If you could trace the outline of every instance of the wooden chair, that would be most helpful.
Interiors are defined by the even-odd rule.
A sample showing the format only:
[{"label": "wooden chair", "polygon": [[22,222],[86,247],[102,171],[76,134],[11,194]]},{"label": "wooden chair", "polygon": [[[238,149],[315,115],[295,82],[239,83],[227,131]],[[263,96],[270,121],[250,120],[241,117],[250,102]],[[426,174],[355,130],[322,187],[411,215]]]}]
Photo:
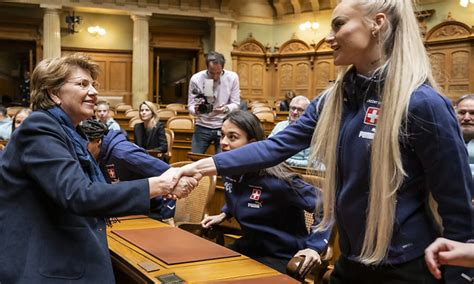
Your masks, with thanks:
[{"label": "wooden chair", "polygon": [[134,108],[130,105],[126,104],[120,104],[115,107],[115,111],[118,113],[124,113],[128,110]]},{"label": "wooden chair", "polygon": [[173,103],[166,105],[166,109],[173,110],[186,110],[186,108],[184,104],[178,103]]},{"label": "wooden chair", "polygon": [[174,116],[176,117],[172,117],[167,121],[166,128],[173,129],[194,129],[194,118],[190,116]]},{"label": "wooden chair", "polygon": [[171,161],[172,155],[172,149],[174,141],[174,134],[173,130],[166,128],[165,129],[165,133],[167,141],[167,147],[168,149],[166,154],[167,156],[167,161]]},{"label": "wooden chair", "polygon": [[131,118],[129,122],[129,127],[133,129],[135,125],[135,124],[143,122],[139,117],[133,117],[135,118]]},{"label": "wooden chair", "polygon": [[169,118],[177,116],[177,114],[176,110],[168,109],[160,109],[157,111],[160,121],[165,121],[169,120]]},{"label": "wooden chair", "polygon": [[[334,264],[340,254],[338,243],[339,240],[336,226],[334,226],[328,243],[328,247],[326,251],[322,253],[321,258],[322,262],[320,265],[316,265],[310,273],[311,273],[314,279],[314,284],[329,283],[330,274],[334,268]],[[304,282],[307,275],[298,275],[297,272],[299,267],[304,260],[304,257],[294,257],[288,262],[287,269],[287,274],[300,281]],[[324,182],[324,178],[320,176],[303,174],[302,176],[305,181],[313,185],[318,189],[323,190],[325,186]],[[314,221],[314,215],[310,212],[305,212],[305,220],[307,229],[310,231],[312,225]]]},{"label": "wooden chair", "polygon": [[10,106],[12,107],[7,107],[7,115],[12,118],[13,118],[14,115],[20,110],[24,108],[23,106]]},{"label": "wooden chair", "polygon": [[255,115],[255,113],[264,112],[271,112],[273,111],[271,107],[269,106],[257,106],[259,107],[254,107],[253,106],[252,111]]},{"label": "wooden chair", "polygon": [[110,118],[114,118],[115,116],[115,111],[111,109],[109,109],[108,114],[109,119]]},{"label": "wooden chair", "polygon": [[275,121],[275,112],[271,111],[261,111],[263,112],[253,113],[260,119],[258,120],[274,123]]},{"label": "wooden chair", "polygon": [[125,111],[125,117],[132,118],[139,117],[139,111],[136,109],[129,109]]},{"label": "wooden chair", "polygon": [[[177,200],[176,205],[176,209],[174,218],[175,226],[193,233],[202,237],[202,227],[200,223],[208,213],[209,204],[213,197],[216,185],[216,175],[211,176],[206,176],[201,179],[199,183],[187,197]],[[184,161],[171,164],[172,167],[180,167],[191,163],[191,161]]]}]

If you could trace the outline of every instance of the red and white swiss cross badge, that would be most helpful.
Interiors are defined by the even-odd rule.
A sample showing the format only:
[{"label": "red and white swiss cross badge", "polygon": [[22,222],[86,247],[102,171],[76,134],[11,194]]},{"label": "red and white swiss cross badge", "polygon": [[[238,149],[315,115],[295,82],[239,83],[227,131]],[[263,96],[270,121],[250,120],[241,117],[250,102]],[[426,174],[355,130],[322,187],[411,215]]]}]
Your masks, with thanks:
[{"label": "red and white swiss cross badge", "polygon": [[376,125],[380,111],[380,108],[372,107],[368,107],[368,108],[365,115],[364,122],[365,124],[372,125]]}]

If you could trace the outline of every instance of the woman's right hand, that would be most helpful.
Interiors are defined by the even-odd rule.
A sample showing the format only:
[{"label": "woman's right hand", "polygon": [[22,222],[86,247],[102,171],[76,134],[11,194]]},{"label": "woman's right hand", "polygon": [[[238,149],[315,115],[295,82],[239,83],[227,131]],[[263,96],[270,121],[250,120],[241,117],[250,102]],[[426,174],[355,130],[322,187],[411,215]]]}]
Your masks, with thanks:
[{"label": "woman's right hand", "polygon": [[219,224],[223,222],[226,217],[226,213],[221,213],[218,215],[214,215],[205,217],[201,222],[201,224],[203,228],[208,228],[215,224]]}]

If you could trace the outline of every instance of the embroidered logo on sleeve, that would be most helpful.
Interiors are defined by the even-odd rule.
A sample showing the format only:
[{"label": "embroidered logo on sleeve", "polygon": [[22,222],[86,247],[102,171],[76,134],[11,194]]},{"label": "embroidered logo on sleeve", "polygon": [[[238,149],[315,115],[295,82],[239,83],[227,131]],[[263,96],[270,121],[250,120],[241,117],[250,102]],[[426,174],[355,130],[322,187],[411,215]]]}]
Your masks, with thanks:
[{"label": "embroidered logo on sleeve", "polygon": [[232,183],[228,182],[224,182],[224,187],[226,192],[231,193],[232,193]]},{"label": "embroidered logo on sleeve", "polygon": [[372,125],[376,125],[376,124],[378,120],[378,116],[380,112],[380,108],[372,107],[368,107],[368,108],[365,115],[364,122],[365,124]]},{"label": "embroidered logo on sleeve", "polygon": [[112,183],[116,183],[120,181],[119,178],[116,173],[115,169],[115,165],[113,164],[108,164],[110,165],[106,165],[106,168],[108,176],[111,182]]}]

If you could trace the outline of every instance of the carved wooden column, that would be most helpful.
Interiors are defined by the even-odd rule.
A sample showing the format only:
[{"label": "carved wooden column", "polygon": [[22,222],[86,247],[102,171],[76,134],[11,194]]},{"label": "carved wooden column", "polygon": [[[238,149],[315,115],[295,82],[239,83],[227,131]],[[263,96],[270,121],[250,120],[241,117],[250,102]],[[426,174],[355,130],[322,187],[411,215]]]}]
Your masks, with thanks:
[{"label": "carved wooden column", "polygon": [[61,49],[60,26],[60,22],[59,11],[62,7],[58,5],[53,5],[41,4],[40,7],[45,9],[43,20],[43,58],[61,57]]},{"label": "carved wooden column", "polygon": [[132,74],[132,106],[137,109],[140,103],[148,99],[149,83],[149,25],[148,20],[152,13],[134,13],[131,17],[134,23],[133,36],[133,51]]}]

